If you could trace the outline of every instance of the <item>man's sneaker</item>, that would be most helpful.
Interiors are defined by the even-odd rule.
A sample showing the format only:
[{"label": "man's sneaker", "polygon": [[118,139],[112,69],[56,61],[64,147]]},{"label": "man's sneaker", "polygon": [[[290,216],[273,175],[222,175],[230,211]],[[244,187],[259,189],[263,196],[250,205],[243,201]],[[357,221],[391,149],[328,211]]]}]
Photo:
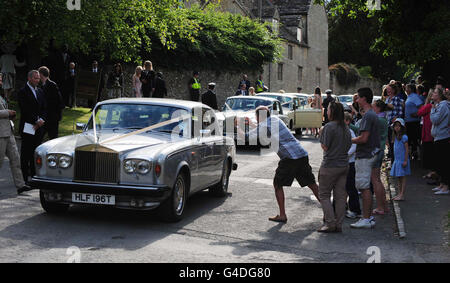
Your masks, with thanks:
[{"label": "man's sneaker", "polygon": [[366,219],[361,218],[359,221],[353,224],[350,224],[351,228],[367,228],[365,229],[373,228],[375,226],[375,222],[374,220]]},{"label": "man's sneaker", "polygon": [[437,187],[433,189],[432,190],[432,191],[437,192],[437,191],[441,191],[441,187]]},{"label": "man's sneaker", "polygon": [[357,213],[351,211],[347,211],[345,216],[348,218],[353,219],[359,218],[362,216],[357,214]]}]

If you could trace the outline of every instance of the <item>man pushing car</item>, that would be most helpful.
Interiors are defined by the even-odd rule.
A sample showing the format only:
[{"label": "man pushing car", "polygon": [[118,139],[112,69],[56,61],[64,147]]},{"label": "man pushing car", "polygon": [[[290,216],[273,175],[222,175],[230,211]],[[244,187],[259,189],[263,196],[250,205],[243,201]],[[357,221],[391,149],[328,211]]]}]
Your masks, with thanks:
[{"label": "man pushing car", "polygon": [[[247,133],[250,139],[255,137],[261,139],[265,137],[270,137],[271,145],[271,149],[277,152],[280,159],[273,183],[276,197],[280,212],[277,216],[269,218],[270,221],[285,223],[287,222],[287,216],[285,210],[285,197],[283,187],[292,185],[294,177],[302,187],[308,186],[319,201],[318,189],[312,169],[309,163],[308,154],[284,123],[277,116],[271,116],[269,107],[261,106],[256,109],[257,127]],[[242,129],[238,128],[238,133],[245,135]]]}]

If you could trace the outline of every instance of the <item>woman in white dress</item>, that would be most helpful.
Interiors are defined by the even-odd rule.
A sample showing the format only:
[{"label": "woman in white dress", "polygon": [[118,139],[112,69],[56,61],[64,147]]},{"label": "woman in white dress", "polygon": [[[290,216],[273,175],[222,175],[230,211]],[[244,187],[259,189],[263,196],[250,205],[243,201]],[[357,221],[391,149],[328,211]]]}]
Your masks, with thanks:
[{"label": "woman in white dress", "polygon": [[141,86],[142,88],[142,82],[140,81],[141,73],[143,69],[141,66],[137,66],[135,72],[134,76],[133,74],[132,83],[134,96],[139,98],[142,97]]}]

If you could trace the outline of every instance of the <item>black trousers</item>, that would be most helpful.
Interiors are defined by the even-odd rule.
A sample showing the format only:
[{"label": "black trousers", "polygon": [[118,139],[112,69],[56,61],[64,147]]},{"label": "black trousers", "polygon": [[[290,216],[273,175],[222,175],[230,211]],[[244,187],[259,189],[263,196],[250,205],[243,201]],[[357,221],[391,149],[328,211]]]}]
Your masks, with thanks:
[{"label": "black trousers", "polygon": [[406,122],[406,133],[408,137],[408,144],[410,148],[410,152],[412,153],[416,153],[417,152],[417,148],[419,145],[420,133],[421,135],[420,128],[420,123],[419,121],[417,122]]},{"label": "black trousers", "polygon": [[436,164],[436,170],[438,174],[441,178],[441,183],[448,185],[449,185],[448,164],[448,163],[450,156],[450,138],[448,138],[444,140],[435,141],[435,148],[436,156],[435,160]]},{"label": "black trousers", "polygon": [[436,165],[435,163],[439,157],[435,155],[434,144],[433,142],[423,142],[422,145],[422,160],[423,164],[422,165],[424,169],[435,170]]},{"label": "black trousers", "polygon": [[192,90],[190,94],[190,98],[192,102],[193,101],[198,102],[199,101],[200,93],[199,91],[193,90]]},{"label": "black trousers", "polygon": [[359,199],[359,195],[355,185],[355,173],[356,175],[355,167],[355,163],[349,163],[349,169],[347,177],[346,188],[349,199],[348,204],[349,210],[357,214],[357,215],[361,214],[361,211]]},{"label": "black trousers", "polygon": [[43,136],[44,136],[46,132],[50,141],[51,140],[57,138],[58,138],[59,130],[59,123],[58,121],[54,122],[53,121],[49,122],[46,122],[44,129],[45,132]]},{"label": "black trousers", "polygon": [[25,182],[27,182],[29,176],[34,176],[36,172],[35,173],[34,156],[34,152],[37,147],[41,144],[44,132],[42,128],[36,131],[35,135],[23,134],[22,135],[21,148],[20,157],[22,174]]}]

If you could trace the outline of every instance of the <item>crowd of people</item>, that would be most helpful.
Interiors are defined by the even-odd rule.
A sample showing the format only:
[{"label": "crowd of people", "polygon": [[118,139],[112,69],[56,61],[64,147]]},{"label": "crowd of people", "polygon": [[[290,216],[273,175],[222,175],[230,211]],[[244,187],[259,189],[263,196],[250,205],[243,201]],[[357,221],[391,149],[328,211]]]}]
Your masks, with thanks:
[{"label": "crowd of people", "polygon": [[[330,233],[341,232],[344,217],[359,220],[349,226],[353,228],[372,228],[376,225],[375,216],[389,213],[389,207],[386,199],[385,188],[381,179],[381,171],[384,161],[390,160],[389,176],[398,179],[397,194],[393,201],[405,201],[407,188],[407,176],[411,175],[411,160],[421,161],[425,169],[433,170],[422,178],[438,178],[434,191],[436,195],[449,194],[446,163],[449,159],[450,139],[449,125],[450,105],[450,93],[440,81],[426,93],[424,85],[417,85],[413,82],[404,86],[394,81],[383,87],[381,99],[374,100],[374,94],[370,88],[360,88],[354,98],[354,102],[350,110],[344,109],[343,105],[331,98],[331,91],[323,103],[318,88],[315,93],[317,97],[311,99],[311,104],[320,105],[328,109],[324,113],[324,126],[319,130],[320,143],[323,150],[323,159],[319,172],[317,185],[308,160],[308,154],[284,124],[275,116],[271,116],[268,107],[260,107],[256,110],[258,127],[247,135],[256,135],[261,131],[268,131],[268,135],[275,136],[279,145],[277,153],[281,160],[276,171],[274,181],[275,196],[279,207],[279,214],[268,220],[283,223],[287,222],[283,186],[291,186],[294,177],[302,186],[308,186],[320,202],[324,214],[323,225],[317,232]],[[275,124],[280,131],[272,133]],[[372,207],[374,195],[376,199],[376,207]],[[386,146],[388,151],[387,160],[385,157]]]}]

